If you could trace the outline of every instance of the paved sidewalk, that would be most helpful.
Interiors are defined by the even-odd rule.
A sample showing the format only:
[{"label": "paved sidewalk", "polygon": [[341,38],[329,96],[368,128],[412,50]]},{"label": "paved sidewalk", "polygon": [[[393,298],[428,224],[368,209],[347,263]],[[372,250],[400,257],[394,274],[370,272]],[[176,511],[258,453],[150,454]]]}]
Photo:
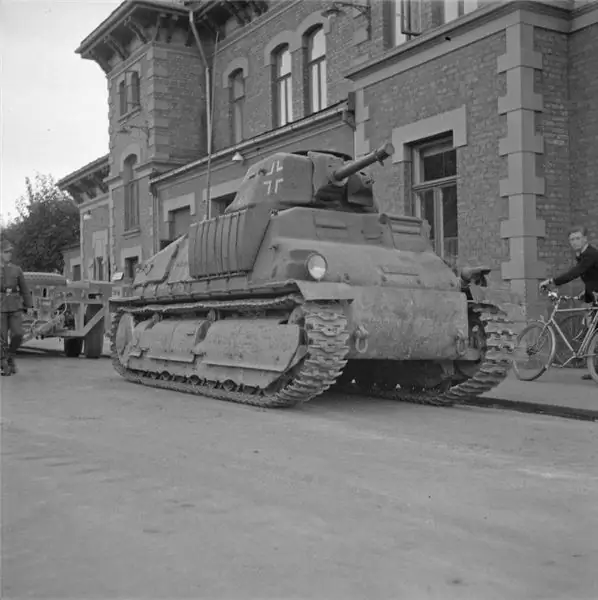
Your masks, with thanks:
[{"label": "paved sidewalk", "polygon": [[503,383],[472,403],[478,406],[497,406],[530,412],[540,412],[560,416],[598,420],[598,385],[593,381],[582,380],[582,376],[588,371],[584,369],[564,369],[553,367],[534,382],[519,381],[512,371],[509,376]]},{"label": "paved sidewalk", "polygon": [[[532,382],[519,381],[512,372],[502,384],[480,398],[467,402],[467,404],[483,407],[496,407],[519,411],[540,413],[563,417],[593,420],[598,420],[598,384],[592,381],[584,381],[580,377],[588,371],[581,369],[562,369],[554,367]],[[62,343],[59,339],[31,340],[24,348],[54,352],[62,352]],[[108,339],[104,344],[104,356],[109,357],[110,353]]]}]

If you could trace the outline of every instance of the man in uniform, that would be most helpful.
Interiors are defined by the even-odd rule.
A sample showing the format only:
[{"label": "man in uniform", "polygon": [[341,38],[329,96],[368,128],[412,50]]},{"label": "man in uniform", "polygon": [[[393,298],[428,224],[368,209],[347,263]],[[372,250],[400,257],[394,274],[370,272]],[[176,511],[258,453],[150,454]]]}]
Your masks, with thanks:
[{"label": "man in uniform", "polygon": [[[1,254],[0,263],[0,314],[1,318],[0,331],[2,342],[2,352],[4,356],[2,361],[3,375],[9,375],[16,372],[14,356],[22,341],[23,333],[22,313],[24,309],[28,309],[32,307],[31,297],[21,268],[11,263],[13,245],[7,240],[2,240],[0,247]],[[10,331],[10,344],[8,339]]]}]

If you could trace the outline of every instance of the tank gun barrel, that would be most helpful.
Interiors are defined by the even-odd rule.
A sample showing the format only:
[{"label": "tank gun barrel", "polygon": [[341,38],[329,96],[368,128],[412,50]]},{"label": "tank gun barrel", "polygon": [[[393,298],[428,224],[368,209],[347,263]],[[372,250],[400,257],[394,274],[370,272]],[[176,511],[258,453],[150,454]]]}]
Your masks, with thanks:
[{"label": "tank gun barrel", "polygon": [[332,172],[331,177],[332,181],[338,182],[358,172],[364,168],[369,166],[376,162],[380,162],[382,164],[384,160],[390,157],[394,152],[394,146],[389,142],[388,142],[382,146],[359,159],[347,163],[338,169]]}]

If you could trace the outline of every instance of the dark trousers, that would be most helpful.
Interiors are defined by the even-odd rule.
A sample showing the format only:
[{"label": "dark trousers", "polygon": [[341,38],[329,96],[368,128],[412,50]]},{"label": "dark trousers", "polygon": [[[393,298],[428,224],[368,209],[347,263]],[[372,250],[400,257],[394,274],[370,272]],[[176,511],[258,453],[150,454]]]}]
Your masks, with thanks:
[{"label": "dark trousers", "polygon": [[24,333],[22,317],[22,311],[15,311],[13,312],[4,312],[0,313],[1,318],[0,327],[0,334],[4,342],[8,344],[9,334],[10,331],[10,335],[9,352],[14,355],[21,344]]}]

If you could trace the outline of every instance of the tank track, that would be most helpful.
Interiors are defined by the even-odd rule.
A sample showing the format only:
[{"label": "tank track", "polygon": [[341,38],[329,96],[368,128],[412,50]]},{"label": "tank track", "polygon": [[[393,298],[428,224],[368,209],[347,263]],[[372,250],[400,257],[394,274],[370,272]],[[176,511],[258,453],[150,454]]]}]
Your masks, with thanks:
[{"label": "tank track", "polygon": [[[118,307],[111,326],[111,350],[113,366],[118,373],[129,381],[157,388],[171,390],[265,408],[290,407],[308,401],[328,389],[340,375],[347,362],[346,357],[349,351],[349,336],[346,318],[339,303],[327,303],[303,302],[299,295],[289,295],[275,299],[237,300],[213,302],[202,302],[167,305],[150,305],[142,307]],[[308,348],[308,352],[293,375],[287,374],[288,380],[277,392],[270,394],[254,389],[247,391],[242,386],[197,380],[187,377],[183,380],[163,374],[158,378],[149,373],[128,369],[120,362],[116,348],[116,334],[120,320],[126,312],[139,317],[149,317],[154,314],[165,315],[197,311],[217,310],[253,313],[267,309],[293,308],[302,304]]]},{"label": "tank track", "polygon": [[349,384],[338,389],[344,393],[364,395],[380,398],[420,404],[449,407],[479,396],[498,386],[507,376],[512,364],[512,354],[516,347],[516,340],[517,336],[512,327],[513,323],[506,318],[506,313],[498,307],[487,304],[472,304],[469,309],[477,315],[483,327],[486,337],[486,351],[484,359],[473,377],[446,389],[429,389],[419,388],[388,390],[380,390],[375,388],[365,388],[355,384]]}]

